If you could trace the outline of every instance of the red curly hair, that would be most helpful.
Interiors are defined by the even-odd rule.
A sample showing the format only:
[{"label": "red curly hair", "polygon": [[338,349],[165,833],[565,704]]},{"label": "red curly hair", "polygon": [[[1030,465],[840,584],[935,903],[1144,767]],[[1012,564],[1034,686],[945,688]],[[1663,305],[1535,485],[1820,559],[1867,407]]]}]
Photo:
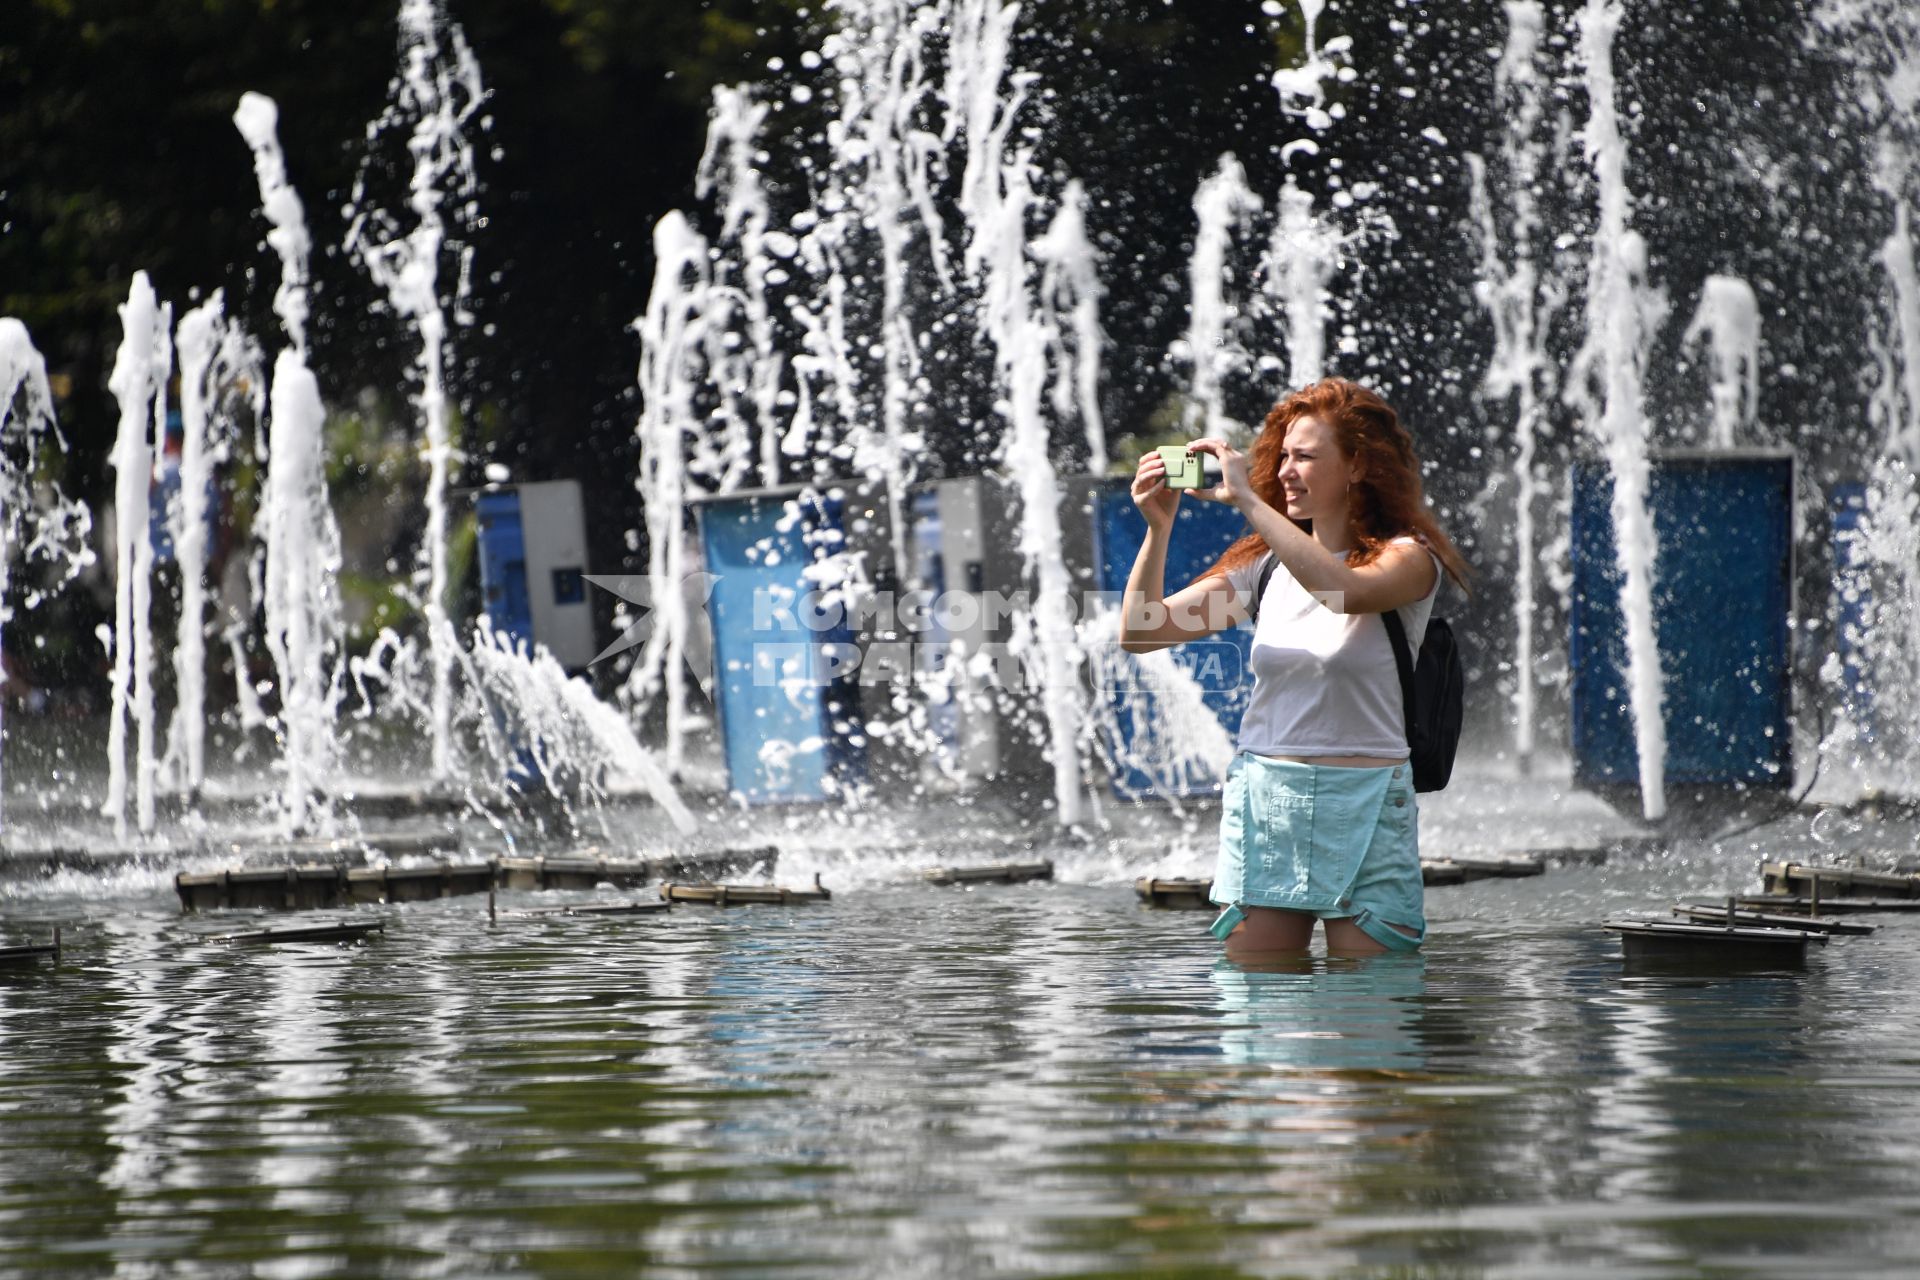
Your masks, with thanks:
[{"label": "red curly hair", "polygon": [[[1375,392],[1347,379],[1329,377],[1289,394],[1270,411],[1248,457],[1252,489],[1270,506],[1284,515],[1286,506],[1279,477],[1282,450],[1288,430],[1301,418],[1312,416],[1330,428],[1345,459],[1361,463],[1361,476],[1350,489],[1350,515],[1354,544],[1346,562],[1352,567],[1372,563],[1392,539],[1413,534],[1432,550],[1454,582],[1465,589],[1469,568],[1426,504],[1412,440],[1393,408]],[[1250,533],[1231,546],[1206,573],[1221,574],[1257,559],[1269,549],[1260,535]],[[1310,533],[1311,521],[1295,521]]]}]

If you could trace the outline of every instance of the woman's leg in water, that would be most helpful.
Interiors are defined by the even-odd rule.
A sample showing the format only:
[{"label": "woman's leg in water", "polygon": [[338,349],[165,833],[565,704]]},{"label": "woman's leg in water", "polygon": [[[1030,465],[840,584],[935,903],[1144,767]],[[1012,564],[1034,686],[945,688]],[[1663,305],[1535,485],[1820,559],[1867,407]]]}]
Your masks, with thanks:
[{"label": "woman's leg in water", "polygon": [[[1309,946],[1316,917],[1310,913],[1252,906],[1245,908],[1246,918],[1227,938],[1224,951],[1229,959],[1280,952],[1305,952]],[[1362,940],[1377,947],[1361,933]]]},{"label": "woman's leg in water", "polygon": [[1332,955],[1359,956],[1382,954],[1388,950],[1386,946],[1371,937],[1347,917],[1325,920],[1328,953]]}]

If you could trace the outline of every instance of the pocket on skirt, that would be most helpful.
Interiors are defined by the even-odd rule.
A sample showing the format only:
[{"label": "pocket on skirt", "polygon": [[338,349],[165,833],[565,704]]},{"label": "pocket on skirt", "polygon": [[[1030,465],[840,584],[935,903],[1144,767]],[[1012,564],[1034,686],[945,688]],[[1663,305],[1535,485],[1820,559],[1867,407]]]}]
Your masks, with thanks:
[{"label": "pocket on skirt", "polygon": [[1247,809],[1258,829],[1253,835],[1257,849],[1261,896],[1298,899],[1313,893],[1314,835],[1317,819],[1313,774],[1310,769],[1257,764],[1248,770],[1250,791]]}]

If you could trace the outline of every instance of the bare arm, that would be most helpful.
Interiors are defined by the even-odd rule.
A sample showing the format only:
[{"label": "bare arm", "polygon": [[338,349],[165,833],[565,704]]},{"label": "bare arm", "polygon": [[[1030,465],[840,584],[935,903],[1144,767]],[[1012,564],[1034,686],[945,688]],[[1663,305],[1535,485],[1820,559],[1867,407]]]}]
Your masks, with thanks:
[{"label": "bare arm", "polygon": [[1119,639],[1122,649],[1131,653],[1147,653],[1211,635],[1245,619],[1246,614],[1235,599],[1232,587],[1223,575],[1210,573],[1167,598],[1165,594],[1165,561],[1180,494],[1165,488],[1165,465],[1155,452],[1143,457],[1133,484],[1133,498],[1148,523],[1147,535],[1130,573],[1123,598]]},{"label": "bare arm", "polygon": [[1213,635],[1246,619],[1247,614],[1224,574],[1209,574],[1168,597],[1163,597],[1165,545],[1163,538],[1157,551],[1151,534],[1130,574],[1123,605],[1120,644],[1129,653],[1146,653]]}]

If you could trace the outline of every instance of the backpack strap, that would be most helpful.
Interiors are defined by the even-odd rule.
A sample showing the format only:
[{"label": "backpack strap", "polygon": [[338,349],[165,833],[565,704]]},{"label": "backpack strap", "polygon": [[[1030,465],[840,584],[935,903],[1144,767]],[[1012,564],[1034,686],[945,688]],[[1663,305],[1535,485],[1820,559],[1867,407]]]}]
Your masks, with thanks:
[{"label": "backpack strap", "polygon": [[1277,557],[1270,550],[1265,556],[1263,564],[1254,587],[1249,608],[1249,620],[1257,625],[1261,600],[1277,566]]},{"label": "backpack strap", "polygon": [[1394,654],[1403,696],[1403,712],[1410,741],[1414,730],[1415,710],[1414,661],[1406,631],[1397,609],[1388,609],[1381,614]]}]

